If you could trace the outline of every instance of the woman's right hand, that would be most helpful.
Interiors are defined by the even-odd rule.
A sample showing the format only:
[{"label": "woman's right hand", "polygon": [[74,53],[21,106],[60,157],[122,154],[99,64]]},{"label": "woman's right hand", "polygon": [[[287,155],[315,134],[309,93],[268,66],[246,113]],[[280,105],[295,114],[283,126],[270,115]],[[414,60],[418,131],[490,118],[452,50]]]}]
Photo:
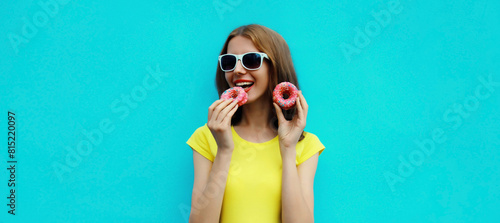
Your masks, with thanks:
[{"label": "woman's right hand", "polygon": [[226,99],[228,100],[219,99],[212,104],[209,108],[208,115],[208,120],[207,125],[215,139],[219,149],[234,149],[234,144],[231,129],[231,119],[238,107],[237,103],[238,101],[234,99]]}]

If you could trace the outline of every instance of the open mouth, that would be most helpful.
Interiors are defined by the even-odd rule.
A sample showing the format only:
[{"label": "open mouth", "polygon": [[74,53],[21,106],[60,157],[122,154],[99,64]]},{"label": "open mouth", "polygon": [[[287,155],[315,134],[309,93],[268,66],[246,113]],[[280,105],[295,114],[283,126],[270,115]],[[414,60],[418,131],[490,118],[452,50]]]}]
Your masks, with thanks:
[{"label": "open mouth", "polygon": [[250,89],[254,84],[254,82],[239,82],[235,84],[238,87],[242,87],[247,93]]}]

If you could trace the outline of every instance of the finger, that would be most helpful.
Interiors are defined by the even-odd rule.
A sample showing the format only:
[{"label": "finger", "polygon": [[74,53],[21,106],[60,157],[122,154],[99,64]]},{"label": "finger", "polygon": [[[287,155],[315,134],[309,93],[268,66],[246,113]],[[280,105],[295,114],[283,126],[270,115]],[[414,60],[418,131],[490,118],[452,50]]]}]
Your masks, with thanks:
[{"label": "finger", "polygon": [[224,118],[222,121],[224,123],[226,123],[228,121],[230,122],[234,114],[237,110],[240,107],[236,104],[237,105],[233,107]]},{"label": "finger", "polygon": [[279,124],[283,123],[285,120],[284,116],[281,109],[277,104],[273,102],[273,104],[275,108],[276,113],[278,118]]},{"label": "finger", "polygon": [[216,121],[221,121],[225,118],[227,114],[233,107],[237,105],[238,100],[232,99],[227,101],[232,101],[226,105],[225,106],[219,113],[217,116]]},{"label": "finger", "polygon": [[297,116],[299,119],[303,119],[304,117],[304,110],[302,106],[303,106],[301,100],[302,102],[301,97],[297,97],[296,102],[297,112],[298,112]]},{"label": "finger", "polygon": [[222,120],[226,117],[228,112],[232,110],[233,107],[237,105],[238,101],[239,100],[234,99],[230,99],[231,101],[232,102],[227,105],[221,110],[216,119],[218,122],[222,122]]},{"label": "finger", "polygon": [[302,91],[299,91],[298,96],[299,99],[300,97],[300,102],[302,110],[303,111],[304,117],[306,117],[308,112],[308,106],[304,96],[303,97]]},{"label": "finger", "polygon": [[218,99],[220,100],[216,100],[214,103],[213,102],[211,106],[209,106],[208,113],[208,119],[210,120],[211,117],[215,108],[222,102],[224,101],[222,99]]},{"label": "finger", "polygon": [[213,121],[217,120],[217,118],[219,114],[227,105],[228,104],[233,100],[231,99],[223,99],[214,109],[211,117],[211,121],[212,119]]},{"label": "finger", "polygon": [[231,98],[229,99],[222,99],[222,101],[217,105],[215,107],[213,111],[213,115],[217,114],[229,104],[234,100]]},{"label": "finger", "polygon": [[308,105],[306,100],[305,99],[305,98],[302,93],[302,91],[299,91],[299,93],[303,107],[303,108],[306,112],[307,114],[308,109]]}]

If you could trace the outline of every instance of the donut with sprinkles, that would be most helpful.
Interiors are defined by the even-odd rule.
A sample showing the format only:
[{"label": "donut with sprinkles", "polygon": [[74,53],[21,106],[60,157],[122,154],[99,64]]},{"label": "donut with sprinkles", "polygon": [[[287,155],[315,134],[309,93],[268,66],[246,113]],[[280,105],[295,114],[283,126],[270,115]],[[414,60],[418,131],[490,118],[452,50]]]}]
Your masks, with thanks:
[{"label": "donut with sprinkles", "polygon": [[221,99],[228,99],[233,98],[237,100],[238,102],[238,106],[240,106],[246,103],[248,98],[248,96],[247,94],[242,87],[232,87],[234,88],[230,88],[224,91],[221,96]]},{"label": "donut with sprinkles", "polygon": [[[291,108],[295,105],[296,100],[298,96],[298,90],[296,86],[289,82],[282,82],[276,86],[273,92],[273,101],[277,103],[282,109],[287,110]],[[289,95],[288,96],[287,100],[286,98],[285,100],[283,96],[285,94]]]}]

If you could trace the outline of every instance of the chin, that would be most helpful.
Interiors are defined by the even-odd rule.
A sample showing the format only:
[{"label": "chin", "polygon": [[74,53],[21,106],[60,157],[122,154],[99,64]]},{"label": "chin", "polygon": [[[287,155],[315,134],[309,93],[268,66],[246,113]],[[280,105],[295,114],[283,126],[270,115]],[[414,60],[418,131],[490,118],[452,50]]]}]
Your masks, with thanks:
[{"label": "chin", "polygon": [[246,103],[244,104],[250,104],[254,102],[255,100],[252,98],[248,98]]},{"label": "chin", "polygon": [[248,95],[247,102],[244,104],[250,104],[255,102],[259,100],[262,100],[265,95],[263,94],[264,95],[260,95],[260,97],[255,97],[253,94],[252,96]]}]

